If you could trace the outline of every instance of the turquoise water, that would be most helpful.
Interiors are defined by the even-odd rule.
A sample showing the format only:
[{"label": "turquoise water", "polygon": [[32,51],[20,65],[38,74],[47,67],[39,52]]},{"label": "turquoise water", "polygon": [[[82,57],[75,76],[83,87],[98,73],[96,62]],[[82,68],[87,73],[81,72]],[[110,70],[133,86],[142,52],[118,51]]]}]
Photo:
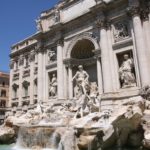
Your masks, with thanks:
[{"label": "turquoise water", "polygon": [[[14,146],[4,145],[0,145],[0,150],[14,150],[12,147]],[[136,149],[125,148],[123,149],[120,150],[143,150],[141,149]],[[108,149],[111,150],[118,150],[115,148],[110,148],[112,149]],[[145,150],[147,149],[142,149]]]},{"label": "turquoise water", "polygon": [[12,147],[13,146],[3,145],[1,146],[0,144],[0,150],[12,150],[11,146]]}]

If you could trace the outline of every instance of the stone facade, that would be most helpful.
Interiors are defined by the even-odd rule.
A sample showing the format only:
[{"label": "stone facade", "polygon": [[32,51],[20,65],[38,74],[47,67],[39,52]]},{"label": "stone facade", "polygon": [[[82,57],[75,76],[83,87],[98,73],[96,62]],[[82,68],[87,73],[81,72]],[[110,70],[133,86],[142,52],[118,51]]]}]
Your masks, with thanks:
[{"label": "stone facade", "polygon": [[9,74],[2,72],[0,72],[0,124],[2,124],[5,118],[5,112],[6,114],[9,98]]},{"label": "stone facade", "polygon": [[124,100],[127,98],[138,95],[140,88],[150,83],[150,41],[150,4],[148,0],[64,0],[60,2],[52,9],[42,12],[40,16],[36,21],[37,25],[37,32],[33,35],[18,43],[12,46],[10,57],[10,99],[9,106],[13,108],[14,111],[23,109],[24,110],[33,108],[38,101],[48,102],[51,101],[65,101],[74,99],[75,94],[74,92],[75,84],[72,80],[80,64],[89,75],[89,80],[91,84],[96,82],[99,94],[101,95],[103,107],[113,106],[117,104],[119,100]]}]

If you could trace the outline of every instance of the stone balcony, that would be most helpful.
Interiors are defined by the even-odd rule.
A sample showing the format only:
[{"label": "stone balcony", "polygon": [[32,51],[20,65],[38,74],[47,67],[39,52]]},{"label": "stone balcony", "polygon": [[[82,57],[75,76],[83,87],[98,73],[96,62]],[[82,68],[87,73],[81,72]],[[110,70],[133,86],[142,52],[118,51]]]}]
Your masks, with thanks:
[{"label": "stone balcony", "polygon": [[22,106],[27,105],[31,104],[30,103],[30,96],[26,96],[21,99],[23,99],[22,102]]},{"label": "stone balcony", "polygon": [[15,101],[11,103],[12,107],[18,107],[19,103],[18,101]]}]

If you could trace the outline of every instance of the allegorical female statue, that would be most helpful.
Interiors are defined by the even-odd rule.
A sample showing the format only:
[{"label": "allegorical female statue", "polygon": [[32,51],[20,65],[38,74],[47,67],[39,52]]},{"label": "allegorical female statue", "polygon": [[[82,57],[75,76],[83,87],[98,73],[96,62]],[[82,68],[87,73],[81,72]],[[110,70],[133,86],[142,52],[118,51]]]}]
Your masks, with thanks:
[{"label": "allegorical female statue", "polygon": [[136,86],[136,79],[133,71],[134,65],[133,59],[131,57],[130,59],[128,54],[126,54],[122,57],[124,57],[124,60],[119,69],[119,74],[120,80],[122,84],[122,88]]},{"label": "allegorical female statue", "polygon": [[57,79],[55,74],[53,74],[53,76],[49,85],[49,96],[52,97],[56,96],[57,94]]}]

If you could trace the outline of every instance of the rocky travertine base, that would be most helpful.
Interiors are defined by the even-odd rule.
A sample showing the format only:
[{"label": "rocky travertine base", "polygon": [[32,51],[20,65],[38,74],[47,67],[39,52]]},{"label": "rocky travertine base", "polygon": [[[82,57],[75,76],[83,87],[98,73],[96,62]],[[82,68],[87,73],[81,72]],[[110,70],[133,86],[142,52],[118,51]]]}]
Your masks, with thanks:
[{"label": "rocky travertine base", "polygon": [[[54,145],[52,144],[55,140],[55,148],[61,150],[85,150],[89,148],[92,150],[104,150],[114,146],[121,147],[128,146],[137,148],[144,147],[150,150],[150,114],[149,105],[150,107],[149,101],[144,100],[142,97],[138,96],[139,97],[134,97],[129,99],[125,103],[121,104],[114,110],[107,110],[99,112],[88,113],[88,114],[78,118],[72,117],[76,115],[71,112],[66,110],[60,111],[53,111],[49,113],[43,113],[36,111],[29,112],[22,114],[16,114],[15,116],[11,116],[6,119],[5,124],[1,127],[0,138],[0,143],[8,144],[9,143],[14,142],[15,136],[17,131],[16,128],[20,126],[20,127],[24,126],[24,128],[30,128],[31,133],[27,129],[23,130],[26,131],[34,136],[34,131],[38,131],[40,132],[39,128],[43,129],[50,128],[50,134],[46,134],[46,137],[53,135],[59,135],[59,141],[58,136],[53,137],[53,141],[47,141],[41,144],[52,143],[48,146]],[[27,147],[25,143],[23,144]],[[34,130],[31,130],[32,127]],[[57,141],[55,138],[57,137]],[[34,147],[34,145],[31,146]]]}]

